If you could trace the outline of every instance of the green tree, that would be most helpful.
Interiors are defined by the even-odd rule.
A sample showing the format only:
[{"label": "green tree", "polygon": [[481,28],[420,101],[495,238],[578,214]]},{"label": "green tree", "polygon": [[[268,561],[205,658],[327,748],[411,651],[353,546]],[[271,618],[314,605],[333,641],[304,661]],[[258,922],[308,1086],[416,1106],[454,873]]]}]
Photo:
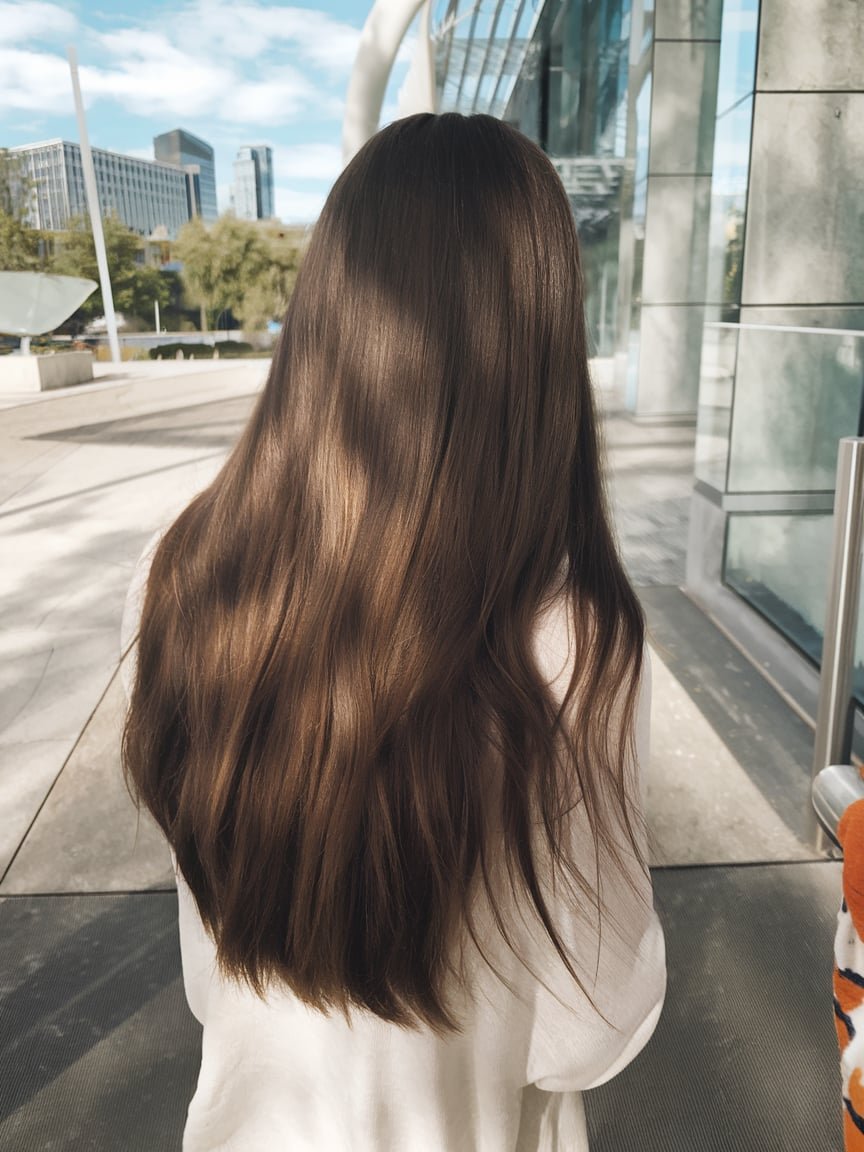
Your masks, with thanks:
[{"label": "green tree", "polygon": [[201,330],[207,330],[209,315],[229,306],[225,301],[225,292],[217,277],[215,249],[211,234],[199,216],[195,217],[180,230],[173,254],[183,264],[182,279],[188,298],[201,309]]},{"label": "green tree", "polygon": [[26,215],[29,196],[32,189],[32,181],[28,175],[21,155],[0,147],[0,212],[22,222]]},{"label": "green tree", "polygon": [[[171,298],[170,287],[157,269],[139,264],[140,238],[113,215],[102,220],[108,267],[115,310],[126,316],[136,316],[152,323],[155,301],[163,308]],[[70,227],[58,244],[51,270],[59,274],[89,278],[98,282],[99,278],[94,239],[88,220],[78,218],[70,222]],[[67,322],[75,332],[97,317],[105,313],[100,287]]]},{"label": "green tree", "polygon": [[37,231],[27,228],[13,215],[0,210],[0,271],[24,271],[37,270],[40,266],[40,235]]},{"label": "green tree", "polygon": [[243,317],[247,294],[253,293],[261,278],[265,276],[270,265],[268,247],[260,230],[255,223],[241,220],[229,213],[220,217],[209,230],[199,218],[195,218],[181,229],[173,254],[184,264],[182,274],[189,298],[201,307],[203,329],[218,317],[221,312],[230,309],[237,317]]},{"label": "green tree", "polygon": [[249,284],[235,313],[247,329],[263,329],[270,320],[281,319],[287,308],[300,266],[304,244],[303,233],[270,222],[258,228],[266,249],[267,263],[255,280]]},{"label": "green tree", "polygon": [[39,269],[40,263],[40,233],[25,226],[26,205],[31,183],[27,176],[20,156],[5,149],[0,149],[0,271],[23,271]]}]

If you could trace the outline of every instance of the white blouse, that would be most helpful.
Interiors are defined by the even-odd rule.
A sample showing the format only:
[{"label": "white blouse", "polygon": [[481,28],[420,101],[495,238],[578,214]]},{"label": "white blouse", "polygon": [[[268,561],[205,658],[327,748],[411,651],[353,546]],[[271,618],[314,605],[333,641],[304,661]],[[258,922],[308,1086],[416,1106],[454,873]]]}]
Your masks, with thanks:
[{"label": "white blouse", "polygon": [[[513,990],[504,986],[470,946],[473,998],[465,991],[449,997],[465,1026],[460,1034],[441,1039],[428,1030],[409,1032],[368,1013],[353,1013],[350,1026],[339,1012],[327,1017],[305,1006],[288,990],[271,991],[264,1002],[238,984],[222,980],[214,968],[215,951],[172,853],[177,883],[183,980],[190,1009],[203,1026],[202,1062],[183,1137],[183,1152],[548,1152],[587,1152],[588,1142],[581,1092],[606,1082],[634,1059],[655,1030],[665,996],[666,966],[663,934],[653,906],[650,881],[632,864],[632,887],[601,858],[602,933],[593,907],[567,900],[547,886],[544,891],[558,931],[599,1013],[574,983],[535,915],[502,899],[522,965],[480,910],[484,947]],[[549,609],[538,623],[536,649],[540,671],[562,692],[572,670],[567,612],[560,604]],[[585,876],[596,883],[596,854],[581,804],[572,816],[573,856]],[[124,613],[124,650],[134,637],[155,538],[139,561]],[[646,647],[636,732],[638,761],[647,762],[650,697],[650,661]],[[641,804],[638,764],[627,774],[631,795]],[[132,683],[133,663],[127,660],[126,686]]]}]

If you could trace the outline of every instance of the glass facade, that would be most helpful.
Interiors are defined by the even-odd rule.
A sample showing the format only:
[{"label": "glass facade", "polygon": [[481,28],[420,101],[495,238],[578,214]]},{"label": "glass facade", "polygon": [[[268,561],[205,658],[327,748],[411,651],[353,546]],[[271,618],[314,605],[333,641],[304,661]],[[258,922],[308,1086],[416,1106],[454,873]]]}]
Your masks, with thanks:
[{"label": "glass facade", "polygon": [[[115,215],[130,229],[145,236],[163,228],[171,239],[189,218],[186,174],[176,167],[126,156],[93,148],[92,153],[100,207],[103,215]],[[32,227],[50,231],[59,231],[67,228],[70,218],[87,214],[85,186],[79,145],[58,140],[11,149],[24,158],[25,170],[33,185],[28,221]]]},{"label": "glass facade", "polygon": [[218,216],[214,152],[213,148],[203,140],[182,129],[177,129],[154,138],[154,155],[157,161],[184,168],[189,174],[189,216],[198,215],[208,222],[214,221]]},{"label": "glass facade", "polygon": [[630,0],[596,0],[591,4],[554,0],[546,3],[455,3],[439,14],[437,68],[441,111],[482,112],[500,117],[536,141],[549,154],[568,193],[580,233],[586,277],[588,327],[599,355],[612,353],[616,342],[621,188],[627,161],[627,101]]},{"label": "glass facade", "polygon": [[271,218],[275,215],[272,151],[268,146],[244,147],[238,151],[234,164],[233,209],[238,218],[250,220]]},{"label": "glass facade", "polygon": [[715,306],[714,314],[725,320],[736,321],[741,300],[743,250],[754,99],[757,46],[758,0],[724,0],[714,146],[706,301]]}]

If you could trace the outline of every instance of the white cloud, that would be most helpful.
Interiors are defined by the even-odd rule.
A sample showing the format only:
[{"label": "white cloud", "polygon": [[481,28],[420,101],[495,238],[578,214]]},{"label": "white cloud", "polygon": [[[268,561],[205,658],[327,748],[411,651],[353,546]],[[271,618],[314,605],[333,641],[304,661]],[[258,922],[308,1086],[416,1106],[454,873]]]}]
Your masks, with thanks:
[{"label": "white cloud", "polygon": [[81,87],[90,95],[115,99],[133,113],[173,117],[180,107],[187,117],[215,113],[229,93],[234,79],[233,71],[225,65],[195,56],[176,48],[164,34],[124,30],[103,35],[100,39],[103,47],[113,59],[111,68],[81,67]]},{"label": "white cloud", "polygon": [[285,223],[308,223],[314,221],[319,215],[327,196],[327,191],[323,190],[319,192],[303,191],[288,187],[277,185],[275,189],[275,205],[276,215]]},{"label": "white cloud", "polygon": [[198,0],[175,13],[170,23],[179,35],[194,37],[194,42],[231,59],[253,60],[262,56],[270,50],[285,45],[293,46],[301,58],[332,74],[348,73],[353,65],[361,30],[324,13],[310,8],[280,5],[266,6],[249,2],[236,5],[220,0]]},{"label": "white cloud", "polygon": [[290,69],[284,69],[278,79],[266,81],[249,81],[238,84],[221,104],[221,116],[224,120],[243,123],[275,125],[293,120],[317,98],[316,90],[304,77]]},{"label": "white cloud", "polygon": [[8,109],[57,113],[68,113],[72,108],[71,76],[68,61],[54,54],[0,48],[0,111]]},{"label": "white cloud", "polygon": [[278,148],[274,150],[274,163],[276,180],[300,180],[335,181],[342,169],[341,149],[338,145],[326,143],[306,143],[287,148]]},{"label": "white cloud", "polygon": [[[243,0],[234,8],[225,0],[195,0],[141,19],[140,25],[104,32],[78,25],[75,16],[58,5],[35,0],[12,4],[0,0],[0,112],[68,113],[71,109],[71,86],[66,56],[27,44],[61,34],[98,48],[96,56],[84,51],[80,74],[84,103],[115,102],[131,114],[156,118],[219,121],[223,124],[266,127],[290,124],[304,118],[337,123],[343,117],[345,92],[361,30],[313,8],[278,5],[268,7],[253,0]],[[286,179],[332,179],[340,168],[333,148],[327,153],[308,151],[295,155],[295,171],[285,168]],[[396,75],[413,52],[411,34],[399,52]],[[384,109],[384,121],[393,116],[393,109]]]},{"label": "white cloud", "polygon": [[48,38],[67,37],[73,35],[77,27],[76,16],[61,6],[36,0],[26,0],[18,3],[0,3],[0,42],[19,46],[35,40],[43,41]]}]

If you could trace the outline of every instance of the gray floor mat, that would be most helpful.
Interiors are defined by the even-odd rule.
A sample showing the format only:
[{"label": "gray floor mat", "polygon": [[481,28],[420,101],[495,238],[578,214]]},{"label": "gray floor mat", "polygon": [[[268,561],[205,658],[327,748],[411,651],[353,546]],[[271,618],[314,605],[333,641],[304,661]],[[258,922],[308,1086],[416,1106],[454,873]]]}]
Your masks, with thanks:
[{"label": "gray floor mat", "polygon": [[[840,865],[821,863],[669,870],[654,874],[658,903],[666,931],[670,974],[667,1006],[653,1041],[636,1062],[613,1082],[586,1095],[593,1152],[834,1152],[842,1147],[839,1072],[831,1005],[832,944],[840,886]],[[0,901],[0,1152],[179,1152],[186,1107],[195,1087],[201,1035],[183,1000],[174,893],[143,893],[132,895],[11,897]]]},{"label": "gray floor mat", "polygon": [[655,1036],[641,1056],[611,1083],[585,1095],[593,1152],[838,1152],[843,1147],[839,1063],[832,1008],[833,941],[840,898],[840,865],[827,862],[783,865],[673,869],[654,873],[658,908],[666,930],[669,979],[666,1006]]},{"label": "gray floor mat", "polygon": [[176,895],[171,892],[128,895],[11,897],[0,901],[0,1147],[8,1152],[179,1152],[187,1104],[194,1090],[200,1056],[200,1029],[185,1004],[180,968]]}]

